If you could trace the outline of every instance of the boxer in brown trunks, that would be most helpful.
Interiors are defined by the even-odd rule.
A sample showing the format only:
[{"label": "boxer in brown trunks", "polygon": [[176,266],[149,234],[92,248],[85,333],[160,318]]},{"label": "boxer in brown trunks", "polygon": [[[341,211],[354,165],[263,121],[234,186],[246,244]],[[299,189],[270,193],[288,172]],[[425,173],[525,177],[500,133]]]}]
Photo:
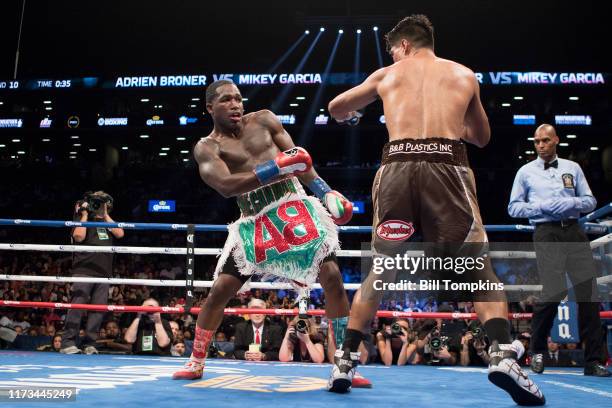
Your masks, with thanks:
[{"label": "boxer in brown trunks", "polygon": [[[395,64],[377,70],[361,84],[339,95],[329,103],[329,112],[339,122],[347,122],[360,115],[356,111],[381,98],[390,141],[384,147],[382,164],[375,177],[372,194],[374,209],[372,251],[381,256],[394,256],[402,244],[418,231],[425,241],[442,245],[472,243],[483,250],[487,241],[477,202],[474,176],[468,164],[464,141],[483,148],[490,140],[490,126],[480,100],[478,82],[473,71],[455,62],[439,58],[434,53],[433,26],[425,15],[412,15],[402,20],[386,36],[387,46]],[[490,381],[507,391],[518,405],[543,405],[545,401],[543,394],[521,369],[516,360],[525,352],[521,342],[511,340],[506,297],[502,291],[480,292],[475,297],[475,308],[491,342],[489,374]],[[375,314],[384,292],[372,289],[374,280],[380,278],[371,271],[354,298],[343,349],[337,351],[328,389],[335,392],[350,391],[350,381],[358,360],[357,348],[370,321]],[[489,258],[485,258],[484,268],[477,277],[499,282],[492,269]]]}]

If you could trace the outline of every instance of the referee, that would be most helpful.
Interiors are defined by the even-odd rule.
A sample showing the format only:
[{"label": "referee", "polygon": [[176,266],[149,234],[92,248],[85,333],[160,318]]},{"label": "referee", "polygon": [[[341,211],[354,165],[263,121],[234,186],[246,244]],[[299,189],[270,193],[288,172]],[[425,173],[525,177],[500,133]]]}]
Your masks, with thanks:
[{"label": "referee", "polygon": [[591,212],[597,204],[580,167],[577,163],[557,157],[556,150],[559,140],[554,127],[548,124],[542,124],[535,130],[534,143],[539,157],[520,168],[515,178],[508,207],[509,215],[516,218],[527,218],[536,226],[533,238],[539,275],[543,286],[542,296],[534,308],[532,321],[531,368],[535,373],[544,372],[543,354],[547,349],[547,340],[559,303],[567,294],[565,272],[569,275],[578,301],[580,334],[585,344],[585,375],[607,377],[611,375],[602,364],[604,357],[603,333],[599,316],[599,304],[595,282],[596,270],[588,240],[578,223],[580,213]]}]

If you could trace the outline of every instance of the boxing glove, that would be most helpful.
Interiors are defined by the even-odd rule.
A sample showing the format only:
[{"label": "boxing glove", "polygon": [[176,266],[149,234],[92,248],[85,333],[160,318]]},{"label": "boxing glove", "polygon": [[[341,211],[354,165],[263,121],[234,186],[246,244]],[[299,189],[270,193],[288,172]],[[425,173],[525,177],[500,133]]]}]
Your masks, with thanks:
[{"label": "boxing glove", "polygon": [[352,217],[353,211],[352,203],[340,193],[331,189],[324,180],[317,176],[309,185],[310,190],[321,200],[330,213],[335,224],[339,225],[343,225],[349,222]]},{"label": "boxing glove", "polygon": [[312,167],[312,160],[308,152],[304,149],[300,147],[296,147],[280,153],[272,160],[257,165],[254,171],[256,176],[262,185],[267,183],[277,177],[288,174],[294,174],[308,172]]}]

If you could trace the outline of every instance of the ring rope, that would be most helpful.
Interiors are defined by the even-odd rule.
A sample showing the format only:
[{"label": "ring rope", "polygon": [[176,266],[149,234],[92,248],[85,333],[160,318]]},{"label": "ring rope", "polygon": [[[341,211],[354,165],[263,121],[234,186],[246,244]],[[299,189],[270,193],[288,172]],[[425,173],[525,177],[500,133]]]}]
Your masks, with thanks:
[{"label": "ring rope", "polygon": [[[66,303],[41,302],[9,301],[0,300],[0,306],[4,306],[22,308],[40,308],[85,310],[103,312],[142,312],[147,313],[156,312],[170,314],[181,313],[185,313],[184,307],[167,307],[108,305],[74,304]],[[478,318],[476,313],[444,312],[414,312],[386,311],[377,311],[376,316],[381,317],[415,318],[420,319],[470,319],[474,320]],[[288,309],[230,308],[224,308],[224,314],[235,315],[255,314],[292,316],[300,314],[298,308]],[[508,318],[514,320],[527,320],[532,318],[532,313],[508,313]],[[316,310],[308,310],[308,315],[313,316],[325,316],[325,310],[318,309]],[[599,313],[602,319],[612,319],[612,311],[603,311]],[[200,308],[193,307],[190,311],[193,315],[200,312]]]},{"label": "ring rope", "polygon": [[[0,225],[11,226],[50,227],[81,227],[104,228],[119,228],[135,230],[163,230],[186,231],[189,224],[145,223],[116,222],[114,223],[98,222],[87,222],[44,220],[10,219],[0,219]],[[530,225],[485,225],[485,230],[491,232],[534,232],[534,226]],[[199,224],[195,226],[195,231],[200,232],[227,232],[227,225],[211,224]],[[339,232],[350,233],[372,233],[372,226],[338,226]],[[607,233],[609,230],[607,226],[591,223],[586,223],[582,226],[590,233],[603,234]],[[606,206],[605,210],[610,211]]]}]

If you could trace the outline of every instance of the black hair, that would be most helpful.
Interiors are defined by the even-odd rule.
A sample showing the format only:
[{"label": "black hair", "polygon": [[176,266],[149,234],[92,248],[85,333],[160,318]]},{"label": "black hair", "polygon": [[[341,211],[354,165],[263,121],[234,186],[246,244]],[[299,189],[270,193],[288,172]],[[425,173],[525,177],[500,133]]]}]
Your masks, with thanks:
[{"label": "black hair", "polygon": [[390,31],[385,36],[385,38],[388,50],[399,41],[403,39],[408,39],[416,48],[429,48],[433,49],[434,45],[434,31],[433,26],[428,17],[422,14],[413,14],[403,19]]},{"label": "black hair", "polygon": [[217,89],[222,86],[226,85],[230,85],[234,84],[234,82],[230,80],[222,79],[220,80],[215,81],[208,86],[206,90],[206,104],[210,103],[214,100],[217,95]]}]

